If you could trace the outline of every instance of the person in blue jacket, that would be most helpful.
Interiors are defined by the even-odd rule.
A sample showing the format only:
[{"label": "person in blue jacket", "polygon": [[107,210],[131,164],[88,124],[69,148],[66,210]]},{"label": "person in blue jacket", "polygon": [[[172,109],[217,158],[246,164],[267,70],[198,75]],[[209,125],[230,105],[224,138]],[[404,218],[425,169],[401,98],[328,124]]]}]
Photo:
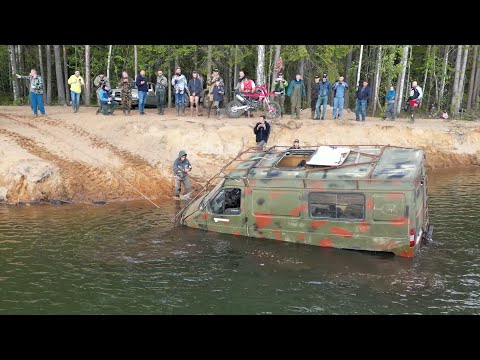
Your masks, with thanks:
[{"label": "person in blue jacket", "polygon": [[345,93],[348,89],[348,84],[344,81],[344,77],[340,76],[338,80],[339,81],[336,81],[332,87],[332,91],[334,92],[333,107],[333,119],[341,119],[342,112],[344,105],[344,99]]},{"label": "person in blue jacket", "polygon": [[356,105],[355,107],[356,121],[360,121],[360,116],[359,112],[361,107],[361,111],[362,121],[366,121],[366,110],[367,102],[370,97],[370,89],[368,85],[368,81],[364,80],[362,86],[357,89],[356,94]]},{"label": "person in blue jacket", "polygon": [[395,109],[396,99],[395,101],[396,92],[394,86],[390,86],[390,88],[386,95],[386,100],[388,104],[388,106],[382,119],[382,120],[386,120],[388,115],[390,114],[392,122],[393,121],[394,121],[396,117],[396,113]]}]

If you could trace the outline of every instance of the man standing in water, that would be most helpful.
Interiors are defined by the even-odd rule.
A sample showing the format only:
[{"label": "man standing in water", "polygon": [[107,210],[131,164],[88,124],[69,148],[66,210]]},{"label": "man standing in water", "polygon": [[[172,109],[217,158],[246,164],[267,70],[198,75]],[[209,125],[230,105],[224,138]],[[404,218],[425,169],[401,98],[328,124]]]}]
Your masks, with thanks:
[{"label": "man standing in water", "polygon": [[182,182],[185,188],[184,196],[188,195],[191,191],[191,186],[188,173],[192,171],[192,165],[186,157],[188,156],[184,150],[180,150],[178,158],[174,162],[173,166],[174,182],[175,190],[174,197],[179,198],[181,186]]}]

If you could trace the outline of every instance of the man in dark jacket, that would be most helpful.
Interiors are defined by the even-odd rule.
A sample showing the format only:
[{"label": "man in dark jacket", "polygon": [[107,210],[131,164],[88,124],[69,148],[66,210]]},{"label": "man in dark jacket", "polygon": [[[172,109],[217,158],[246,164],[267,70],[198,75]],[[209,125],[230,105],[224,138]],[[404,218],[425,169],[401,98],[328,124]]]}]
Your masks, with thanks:
[{"label": "man in dark jacket", "polygon": [[144,110],[147,96],[148,92],[148,85],[147,80],[145,77],[145,71],[141,70],[139,75],[137,76],[136,80],[136,84],[138,91],[138,106],[140,115],[144,115],[145,114]]},{"label": "man in dark jacket", "polygon": [[263,150],[267,143],[269,137],[270,131],[270,124],[264,120],[266,119],[265,115],[260,115],[260,121],[256,124],[254,128],[254,132],[256,135],[256,142],[259,149],[259,150]]},{"label": "man in dark jacket", "polygon": [[370,89],[368,85],[368,84],[367,80],[363,81],[363,86],[358,88],[356,92],[356,105],[355,107],[356,121],[360,121],[360,116],[359,111],[361,106],[362,116],[362,121],[365,121],[366,117],[366,109],[367,101],[370,97]]},{"label": "man in dark jacket", "polygon": [[180,150],[178,158],[174,161],[173,168],[174,180],[175,188],[175,192],[174,196],[179,197],[181,185],[183,183],[185,187],[184,195],[190,194],[191,190],[191,186],[188,173],[192,171],[192,165],[186,157],[188,156],[184,150]]}]

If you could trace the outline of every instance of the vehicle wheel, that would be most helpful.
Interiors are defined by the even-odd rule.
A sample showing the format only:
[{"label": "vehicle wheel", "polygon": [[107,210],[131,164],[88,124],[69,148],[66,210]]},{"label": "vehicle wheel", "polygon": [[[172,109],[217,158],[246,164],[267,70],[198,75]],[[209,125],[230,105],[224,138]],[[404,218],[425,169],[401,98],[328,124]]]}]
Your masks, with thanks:
[{"label": "vehicle wheel", "polygon": [[[269,109],[265,109],[265,114],[268,119],[275,119],[280,117],[281,113],[281,108],[280,106],[277,102],[273,101],[272,101],[269,103],[270,107],[270,111],[267,110]],[[266,105],[265,108],[267,107]]]},{"label": "vehicle wheel", "polygon": [[226,114],[231,118],[239,118],[244,112],[244,110],[242,109],[238,109],[243,106],[242,105],[239,101],[235,100],[228,102],[225,108]]}]

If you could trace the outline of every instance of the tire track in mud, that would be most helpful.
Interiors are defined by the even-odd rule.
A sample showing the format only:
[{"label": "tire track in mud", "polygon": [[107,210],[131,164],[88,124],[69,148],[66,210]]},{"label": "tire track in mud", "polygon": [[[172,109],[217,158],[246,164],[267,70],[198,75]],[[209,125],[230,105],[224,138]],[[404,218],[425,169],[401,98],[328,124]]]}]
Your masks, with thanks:
[{"label": "tire track in mud", "polygon": [[[105,169],[105,165],[97,167],[89,165],[73,160],[68,160],[52,153],[43,146],[38,144],[34,140],[11,131],[0,129],[2,133],[13,139],[17,144],[36,156],[52,162],[61,169],[64,182],[69,196],[74,200],[83,200],[88,197],[111,199],[118,198],[142,198],[137,192],[120,177],[125,178],[140,191],[148,196],[165,197],[167,193],[171,191],[171,182],[161,177],[155,169],[142,158],[119,148],[73,124],[67,124],[59,120],[44,116],[34,120],[27,116],[0,113],[0,116],[19,124],[34,128],[44,135],[56,137],[53,133],[36,126],[43,123],[54,127],[59,126],[68,130],[78,137],[87,139],[92,147],[106,148],[120,158],[124,165],[123,169],[115,169],[111,166],[112,171]],[[70,142],[70,146],[75,147]],[[120,176],[116,176],[117,172]]]}]

